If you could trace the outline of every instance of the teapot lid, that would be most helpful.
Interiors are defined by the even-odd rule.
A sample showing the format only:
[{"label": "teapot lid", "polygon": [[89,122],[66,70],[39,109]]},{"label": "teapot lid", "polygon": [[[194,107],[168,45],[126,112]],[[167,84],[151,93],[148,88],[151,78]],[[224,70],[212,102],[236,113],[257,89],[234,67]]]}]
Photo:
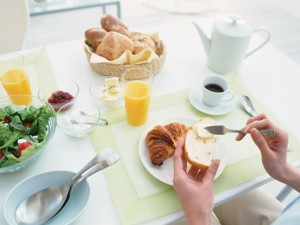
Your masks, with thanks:
[{"label": "teapot lid", "polygon": [[252,29],[250,25],[248,23],[241,19],[242,18],[238,15],[231,15],[224,18],[220,18],[215,21],[214,24],[216,30],[222,33],[224,33],[231,36],[247,36],[252,33]]}]

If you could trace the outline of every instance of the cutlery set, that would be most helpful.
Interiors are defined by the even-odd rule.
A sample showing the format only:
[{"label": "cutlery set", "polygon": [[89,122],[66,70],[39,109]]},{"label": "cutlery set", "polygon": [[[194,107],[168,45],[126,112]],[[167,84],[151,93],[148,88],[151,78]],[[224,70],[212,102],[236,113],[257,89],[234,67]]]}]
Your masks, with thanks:
[{"label": "cutlery set", "polygon": [[[223,135],[229,133],[235,133],[246,134],[243,130],[229,129],[222,125],[214,125],[216,126],[211,126],[205,127],[205,131],[206,130],[210,133],[216,135]],[[240,99],[241,103],[246,111],[250,116],[254,116],[258,114],[254,107],[252,102],[250,98],[246,95],[240,94]],[[262,134],[267,136],[271,137],[275,136],[275,130],[273,129],[262,129],[264,130],[259,130]]]}]

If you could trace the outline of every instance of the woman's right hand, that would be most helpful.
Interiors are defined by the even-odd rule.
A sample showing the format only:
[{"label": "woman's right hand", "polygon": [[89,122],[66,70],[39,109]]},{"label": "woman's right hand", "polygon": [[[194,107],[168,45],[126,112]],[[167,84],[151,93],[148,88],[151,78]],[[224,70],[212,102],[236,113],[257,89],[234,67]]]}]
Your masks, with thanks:
[{"label": "woman's right hand", "polygon": [[[280,181],[285,182],[285,178],[284,177],[291,168],[287,161],[288,134],[276,126],[263,114],[260,114],[256,116],[249,119],[244,129],[245,133],[250,133],[253,140],[261,152],[262,158],[262,162],[266,171],[274,178]],[[263,136],[258,130],[261,129],[275,129],[275,136],[273,137]],[[238,141],[242,140],[245,135],[239,134],[236,138],[237,142]]]}]

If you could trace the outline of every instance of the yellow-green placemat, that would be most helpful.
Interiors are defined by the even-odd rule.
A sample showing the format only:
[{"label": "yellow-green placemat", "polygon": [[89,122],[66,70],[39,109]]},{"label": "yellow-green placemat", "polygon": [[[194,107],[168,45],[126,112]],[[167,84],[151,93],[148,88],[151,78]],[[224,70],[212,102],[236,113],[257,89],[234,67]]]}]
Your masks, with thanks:
[{"label": "yellow-green placemat", "polygon": [[[90,138],[94,147],[97,152],[106,147],[112,147],[121,157],[121,161],[109,169],[104,172],[105,179],[120,217],[123,224],[135,224],[174,212],[180,210],[181,206],[175,193],[172,187],[162,183],[152,176],[148,172],[143,166],[139,158],[138,148],[139,140],[145,129],[154,122],[165,118],[176,117],[185,117],[196,119],[203,116],[208,116],[193,108],[187,99],[189,89],[185,89],[169,94],[151,99],[151,110],[148,121],[144,126],[135,127],[128,125],[125,118],[125,111],[123,107],[104,112],[103,116],[109,120],[111,126],[98,128],[94,129],[90,134]],[[261,175],[265,173],[260,160],[260,156],[256,147],[249,138],[241,142],[235,142],[233,135],[227,135],[222,137],[227,151],[227,157],[228,163],[223,173],[215,182],[215,193],[219,193]],[[238,103],[233,111],[228,114],[220,116],[210,116],[218,121],[218,122],[234,128],[238,128],[243,126],[249,117]],[[226,75],[226,79],[230,81],[232,89],[238,94],[241,90],[249,95],[249,92],[237,74]],[[278,124],[280,123],[255,99],[253,99],[258,110],[266,113]],[[291,162],[300,160],[300,152],[296,150],[288,154]],[[299,145],[300,141],[290,134],[291,146]]]}]

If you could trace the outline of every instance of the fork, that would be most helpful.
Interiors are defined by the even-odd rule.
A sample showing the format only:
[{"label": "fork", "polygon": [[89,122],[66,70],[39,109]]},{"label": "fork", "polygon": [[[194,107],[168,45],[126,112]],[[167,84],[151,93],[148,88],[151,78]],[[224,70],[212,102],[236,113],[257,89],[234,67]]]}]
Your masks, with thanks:
[{"label": "fork", "polygon": [[[227,133],[233,133],[248,134],[242,130],[229,129],[222,125],[216,125],[214,126],[210,126],[203,128],[206,129],[209,133],[219,135],[223,135]],[[262,134],[270,137],[274,137],[275,135],[275,130],[273,129],[262,129],[264,130],[259,130]]]}]

